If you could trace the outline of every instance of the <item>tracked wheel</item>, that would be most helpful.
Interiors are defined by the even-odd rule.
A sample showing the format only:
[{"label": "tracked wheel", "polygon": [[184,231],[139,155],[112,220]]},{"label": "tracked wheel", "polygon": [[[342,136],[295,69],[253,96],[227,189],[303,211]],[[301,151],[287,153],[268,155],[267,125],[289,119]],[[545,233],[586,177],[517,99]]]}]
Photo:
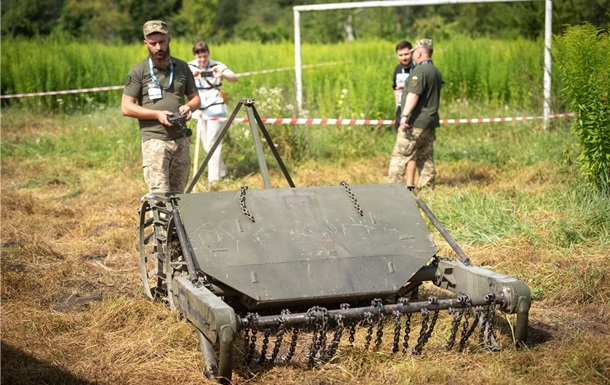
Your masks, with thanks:
[{"label": "tracked wheel", "polygon": [[164,262],[165,272],[164,277],[168,277],[166,281],[165,280],[167,299],[168,303],[171,309],[175,309],[176,305],[177,295],[174,291],[172,279],[176,276],[183,275],[187,275],[188,271],[182,248],[176,230],[173,215],[168,222],[165,254],[167,258]]},{"label": "tracked wheel", "polygon": [[144,198],[139,211],[140,216],[139,231],[140,271],[145,295],[153,300],[159,299],[162,300],[167,300],[167,290],[166,267],[167,261],[167,243],[168,225],[171,219],[171,212],[165,206],[165,202],[159,203],[152,199]]}]

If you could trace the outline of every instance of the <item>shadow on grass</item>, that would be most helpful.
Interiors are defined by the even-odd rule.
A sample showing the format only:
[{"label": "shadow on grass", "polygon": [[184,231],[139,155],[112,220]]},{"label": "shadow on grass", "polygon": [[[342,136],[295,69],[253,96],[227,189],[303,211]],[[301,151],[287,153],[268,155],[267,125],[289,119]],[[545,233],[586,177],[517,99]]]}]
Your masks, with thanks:
[{"label": "shadow on grass", "polygon": [[534,346],[541,345],[554,340],[560,340],[562,337],[560,330],[545,323],[537,322],[530,321],[528,327],[528,333],[527,346]]},{"label": "shadow on grass", "polygon": [[464,174],[458,175],[455,174],[451,175],[443,175],[437,179],[437,185],[444,185],[452,187],[470,184],[474,183],[480,185],[487,185],[491,184],[494,178],[488,173],[484,171],[476,170],[470,170]]},{"label": "shadow on grass", "polygon": [[[542,345],[554,340],[562,339],[561,332],[556,328],[544,323],[533,321],[530,319],[528,323],[527,332],[527,338],[526,345],[530,347]],[[497,319],[496,326],[498,332],[508,336],[512,335],[511,325],[504,319]]]},{"label": "shadow on grass", "polygon": [[0,347],[1,366],[0,381],[2,384],[25,385],[45,384],[52,385],[56,384],[69,385],[94,385],[98,382],[92,382],[79,378],[59,367],[49,362],[42,361],[2,341]]}]

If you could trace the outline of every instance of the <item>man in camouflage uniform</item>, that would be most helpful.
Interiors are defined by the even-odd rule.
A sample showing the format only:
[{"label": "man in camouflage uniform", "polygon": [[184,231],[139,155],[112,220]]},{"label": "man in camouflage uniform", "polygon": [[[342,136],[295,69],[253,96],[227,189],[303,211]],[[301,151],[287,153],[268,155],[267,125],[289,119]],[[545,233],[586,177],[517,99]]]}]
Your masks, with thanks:
[{"label": "man in camouflage uniform", "polygon": [[416,66],[409,76],[401,105],[403,106],[398,133],[393,151],[388,174],[390,183],[405,183],[409,189],[415,188],[415,173],[417,169],[419,176],[417,188],[429,187],[433,189],[436,173],[434,168],[433,153],[433,147],[435,139],[435,130],[440,124],[438,110],[441,90],[443,83],[441,74],[432,62],[433,42],[429,39],[418,40],[413,50],[413,56]]},{"label": "man in camouflage uniform", "polygon": [[[138,118],[142,145],[144,179],[149,188],[149,193],[183,192],[187,184],[190,171],[190,131],[169,122],[168,117],[177,112],[189,119],[192,112],[199,108],[200,99],[193,75],[186,62],[171,57],[169,44],[171,40],[166,23],[158,20],[150,20],[143,25],[144,42],[148,49],[149,56],[132,67],[126,78],[121,105],[121,110],[124,116]],[[188,103],[184,105],[185,95],[188,99]]]}]

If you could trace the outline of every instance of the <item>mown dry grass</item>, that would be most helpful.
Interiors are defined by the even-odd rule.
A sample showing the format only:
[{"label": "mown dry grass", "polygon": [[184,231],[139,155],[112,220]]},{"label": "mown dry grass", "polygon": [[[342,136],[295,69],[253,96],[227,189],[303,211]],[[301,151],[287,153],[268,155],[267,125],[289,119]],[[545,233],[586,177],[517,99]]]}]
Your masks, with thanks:
[{"label": "mown dry grass", "polygon": [[[204,384],[203,363],[195,333],[186,321],[162,304],[148,300],[142,293],[138,264],[136,211],[145,188],[137,170],[111,174],[92,169],[75,169],[58,177],[48,177],[57,167],[53,159],[16,160],[2,156],[1,249],[2,384]],[[360,348],[344,349],[332,362],[311,370],[299,365],[256,368],[248,371],[236,357],[234,384],[470,384],[610,384],[610,290],[608,284],[610,268],[608,250],[592,242],[582,242],[570,248],[555,247],[551,238],[546,244],[533,244],[531,240],[510,238],[487,244],[462,244],[474,263],[491,267],[498,271],[525,279],[537,297],[530,312],[529,345],[516,351],[511,345],[510,326],[514,318],[501,316],[499,321],[503,351],[496,353],[470,348],[461,354],[440,348],[446,336],[434,336],[421,356],[391,355],[388,348],[380,352],[363,352]],[[474,166],[465,161],[437,165],[440,178],[438,188],[421,194],[432,203],[465,190],[475,190],[493,197],[508,187],[535,197],[559,182],[544,165],[522,166],[519,179],[490,168]],[[309,161],[291,174],[297,186],[336,184],[345,179],[352,183],[384,183],[388,159],[380,157],[346,164],[341,170]],[[17,141],[40,130],[58,133],[52,122],[34,127],[2,127],[3,141]],[[558,214],[549,206],[525,212],[521,220],[548,223],[544,219]],[[236,189],[243,184],[256,188],[262,186],[259,177],[251,174],[243,179],[222,184],[221,189]],[[273,173],[273,185],[285,186],[280,174]],[[447,247],[440,245],[444,256],[452,253]],[[439,334],[448,327],[439,323]],[[535,230],[545,234],[544,226]]]}]

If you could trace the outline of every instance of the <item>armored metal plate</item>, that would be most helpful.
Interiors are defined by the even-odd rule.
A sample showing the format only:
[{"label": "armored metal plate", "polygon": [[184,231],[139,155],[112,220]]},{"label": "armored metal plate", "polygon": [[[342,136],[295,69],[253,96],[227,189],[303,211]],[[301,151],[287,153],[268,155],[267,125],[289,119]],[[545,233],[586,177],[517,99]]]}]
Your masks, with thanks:
[{"label": "armored metal plate", "polygon": [[[342,186],[331,186],[279,189],[247,190],[244,204],[240,204],[240,192],[216,192],[179,195],[178,208],[194,253],[195,266],[208,275],[253,299],[258,306],[304,302],[383,297],[393,294],[436,254],[437,249],[412,196],[403,184],[352,185],[348,191]],[[244,212],[244,207],[251,215],[253,222]]]}]

